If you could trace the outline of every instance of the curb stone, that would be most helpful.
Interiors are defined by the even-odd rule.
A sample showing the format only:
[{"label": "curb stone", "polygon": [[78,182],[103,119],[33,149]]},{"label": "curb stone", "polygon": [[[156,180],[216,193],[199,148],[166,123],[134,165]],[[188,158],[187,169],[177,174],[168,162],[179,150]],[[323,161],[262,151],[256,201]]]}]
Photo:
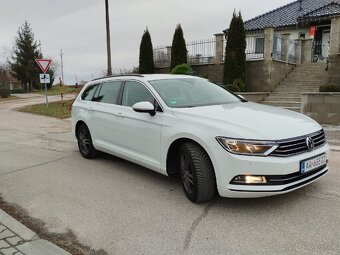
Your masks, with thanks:
[{"label": "curb stone", "polygon": [[0,255],[14,254],[17,255],[72,255],[59,247],[50,242],[39,238],[37,234],[10,216],[6,213],[0,209]]}]

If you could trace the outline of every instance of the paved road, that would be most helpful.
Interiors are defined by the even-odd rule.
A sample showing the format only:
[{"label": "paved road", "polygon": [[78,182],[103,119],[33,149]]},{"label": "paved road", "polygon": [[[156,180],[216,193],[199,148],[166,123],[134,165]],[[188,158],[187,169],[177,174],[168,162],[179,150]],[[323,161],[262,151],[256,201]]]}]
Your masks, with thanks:
[{"label": "paved road", "polygon": [[226,199],[220,198],[210,203],[199,205],[192,204],[186,199],[178,182],[118,158],[107,156],[94,160],[85,160],[78,153],[75,141],[71,133],[70,120],[60,120],[16,112],[12,109],[27,101],[0,104],[0,192],[7,201],[15,203],[28,210],[31,216],[45,221],[50,231],[61,232],[72,229],[81,242],[96,249],[103,249],[110,254],[306,254],[340,254],[340,152],[332,152],[330,173],[318,182],[298,191],[282,196],[257,199]]}]

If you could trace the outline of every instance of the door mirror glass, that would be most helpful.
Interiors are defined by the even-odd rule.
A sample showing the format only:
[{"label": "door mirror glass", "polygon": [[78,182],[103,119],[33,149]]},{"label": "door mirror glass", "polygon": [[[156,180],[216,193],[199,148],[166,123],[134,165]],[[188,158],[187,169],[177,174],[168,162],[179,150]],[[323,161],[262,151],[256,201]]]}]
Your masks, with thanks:
[{"label": "door mirror glass", "polygon": [[154,105],[147,101],[142,101],[144,102],[139,102],[134,104],[132,107],[134,111],[142,113],[148,113],[152,116],[156,115],[155,114],[155,110]]}]

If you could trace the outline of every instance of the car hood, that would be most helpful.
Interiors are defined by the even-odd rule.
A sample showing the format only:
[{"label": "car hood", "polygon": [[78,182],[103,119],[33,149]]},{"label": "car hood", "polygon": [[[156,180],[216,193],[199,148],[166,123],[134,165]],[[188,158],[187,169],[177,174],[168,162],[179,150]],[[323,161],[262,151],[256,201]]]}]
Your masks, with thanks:
[{"label": "car hood", "polygon": [[211,126],[211,128],[218,128],[222,134],[215,134],[219,136],[230,136],[249,139],[274,140],[291,138],[308,134],[318,131],[323,128],[318,123],[306,116],[298,113],[280,108],[249,102],[241,103],[240,103],[186,108],[173,108],[172,111],[176,117],[192,121],[198,124]]}]

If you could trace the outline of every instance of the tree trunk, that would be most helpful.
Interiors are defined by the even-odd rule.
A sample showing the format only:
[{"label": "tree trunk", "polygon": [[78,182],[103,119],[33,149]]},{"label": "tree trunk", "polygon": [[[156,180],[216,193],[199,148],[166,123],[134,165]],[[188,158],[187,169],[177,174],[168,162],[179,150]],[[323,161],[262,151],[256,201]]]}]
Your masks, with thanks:
[{"label": "tree trunk", "polygon": [[111,57],[111,53],[110,38],[110,29],[109,12],[109,7],[108,0],[105,0],[105,4],[106,20],[106,28],[107,46],[107,74],[108,76],[112,75]]}]

